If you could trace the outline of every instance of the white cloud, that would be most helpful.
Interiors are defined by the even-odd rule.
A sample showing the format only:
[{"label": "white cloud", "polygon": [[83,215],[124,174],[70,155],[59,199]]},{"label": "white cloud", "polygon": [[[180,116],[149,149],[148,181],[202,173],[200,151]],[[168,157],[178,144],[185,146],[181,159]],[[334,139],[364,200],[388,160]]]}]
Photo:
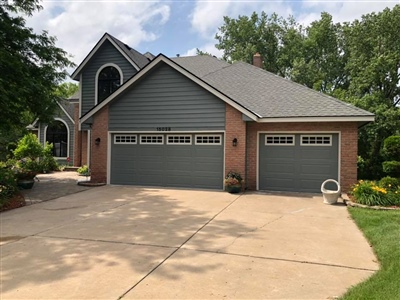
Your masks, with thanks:
[{"label": "white cloud", "polygon": [[[201,50],[219,58],[223,56],[223,51],[216,48],[215,47],[214,43],[208,43],[198,48]],[[197,54],[197,50],[196,48],[192,48],[182,55],[183,56],[194,56]]]},{"label": "white cloud", "polygon": [[78,65],[94,46],[104,33],[107,32],[133,47],[137,47],[142,42],[157,40],[158,36],[159,27],[163,25],[169,20],[170,14],[170,7],[161,1],[157,2],[99,2],[72,1],[68,2],[43,2],[43,10],[28,19],[27,25],[33,28],[38,32],[42,30],[48,30],[49,34],[58,38],[57,45],[73,55],[73,61]]}]

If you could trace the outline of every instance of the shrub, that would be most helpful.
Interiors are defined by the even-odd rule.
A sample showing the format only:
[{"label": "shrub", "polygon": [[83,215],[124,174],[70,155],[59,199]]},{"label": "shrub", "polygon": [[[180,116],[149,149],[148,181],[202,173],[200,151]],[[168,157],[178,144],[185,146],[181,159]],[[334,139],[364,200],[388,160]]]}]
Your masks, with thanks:
[{"label": "shrub", "polygon": [[400,189],[396,182],[397,181],[395,178],[385,177],[378,184],[374,181],[366,181],[360,180],[357,184],[353,186],[352,193],[354,197],[356,202],[362,204],[370,206],[385,206],[400,205]]},{"label": "shrub", "polygon": [[58,166],[57,162],[53,156],[52,152],[53,146],[53,144],[50,144],[46,142],[46,144],[44,148],[43,149],[43,155],[40,159],[39,163],[40,165],[41,171],[45,172],[56,171],[54,170],[59,170],[59,166]]},{"label": "shrub", "polygon": [[38,140],[36,136],[32,133],[29,133],[19,140],[16,149],[13,151],[14,157],[17,160],[25,158],[29,158],[32,160],[34,160],[42,156],[43,156],[43,147]]},{"label": "shrub", "polygon": [[0,166],[0,207],[2,207],[7,201],[9,199],[14,195],[16,194],[18,190],[17,185],[17,181],[14,172],[3,163],[1,163]]},{"label": "shrub", "polygon": [[399,177],[400,175],[400,161],[386,161],[382,163],[383,169],[384,172],[393,176]]},{"label": "shrub", "polygon": [[89,169],[87,165],[83,165],[82,167],[78,168],[77,172],[81,175],[89,175],[90,173]]},{"label": "shrub", "polygon": [[390,136],[384,140],[384,144],[383,149],[384,154],[388,159],[389,160],[396,160],[400,159],[400,136]]},{"label": "shrub", "polygon": [[400,186],[400,182],[399,179],[387,176],[381,179],[378,184],[379,186],[387,190],[388,191],[393,192],[397,191]]}]

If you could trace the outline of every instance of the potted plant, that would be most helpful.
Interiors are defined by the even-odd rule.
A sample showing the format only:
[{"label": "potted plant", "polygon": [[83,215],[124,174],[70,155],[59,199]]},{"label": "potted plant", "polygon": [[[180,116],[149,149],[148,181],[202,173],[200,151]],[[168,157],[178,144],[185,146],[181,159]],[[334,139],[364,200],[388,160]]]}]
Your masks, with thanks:
[{"label": "potted plant", "polygon": [[16,162],[12,168],[13,172],[14,171],[18,186],[21,188],[26,189],[30,189],[33,187],[34,183],[34,179],[38,173],[38,163],[37,161],[33,161],[29,158],[25,158],[20,160]]},{"label": "potted plant", "polygon": [[241,176],[240,173],[231,171],[226,175],[225,180],[225,190],[230,193],[238,193],[242,191],[242,184],[244,181]]}]

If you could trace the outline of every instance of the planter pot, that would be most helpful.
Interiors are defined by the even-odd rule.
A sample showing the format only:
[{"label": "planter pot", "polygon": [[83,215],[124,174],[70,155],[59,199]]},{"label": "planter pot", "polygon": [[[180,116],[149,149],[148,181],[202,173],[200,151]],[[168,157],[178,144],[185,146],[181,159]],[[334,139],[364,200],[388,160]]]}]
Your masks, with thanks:
[{"label": "planter pot", "polygon": [[242,190],[242,185],[240,184],[236,185],[229,185],[225,186],[225,190],[230,193],[240,193]]},{"label": "planter pot", "polygon": [[17,186],[23,189],[31,189],[33,186],[35,182],[34,180],[19,180],[17,184],[19,185]]}]

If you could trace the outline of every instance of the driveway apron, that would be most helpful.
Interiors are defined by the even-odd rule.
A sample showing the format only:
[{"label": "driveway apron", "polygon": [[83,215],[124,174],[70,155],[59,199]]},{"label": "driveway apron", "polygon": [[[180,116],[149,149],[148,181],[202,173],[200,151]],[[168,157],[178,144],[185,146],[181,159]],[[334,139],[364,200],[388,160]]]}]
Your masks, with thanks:
[{"label": "driveway apron", "polygon": [[1,228],[1,299],[100,299],[175,298],[206,299],[239,298],[324,299],[342,294],[351,286],[368,278],[379,268],[370,247],[349,216],[345,205],[324,205],[320,196],[289,196],[254,193],[234,195],[218,191],[201,191],[115,186],[104,186],[0,214]]}]

